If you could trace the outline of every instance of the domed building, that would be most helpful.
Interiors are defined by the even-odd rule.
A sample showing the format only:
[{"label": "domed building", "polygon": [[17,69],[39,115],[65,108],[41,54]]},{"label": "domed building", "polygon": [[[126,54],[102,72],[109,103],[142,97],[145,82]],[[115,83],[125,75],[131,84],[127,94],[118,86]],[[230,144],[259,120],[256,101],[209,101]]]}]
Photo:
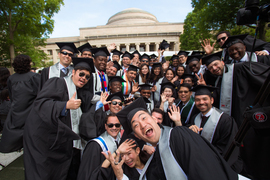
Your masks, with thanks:
[{"label": "domed building", "polygon": [[146,11],[136,8],[129,8],[115,14],[109,18],[106,25],[98,26],[94,27],[80,28],[80,36],[73,37],[59,38],[51,38],[47,40],[47,47],[42,49],[48,53],[51,60],[55,63],[59,61],[58,56],[59,50],[55,42],[74,42],[77,47],[78,47],[88,42],[94,47],[101,47],[108,46],[112,43],[115,43],[117,47],[117,50],[123,51],[128,51],[132,52],[136,50],[140,51],[142,53],[153,53],[157,52],[160,43],[164,39],[170,44],[169,51],[164,51],[167,53],[171,52],[170,55],[176,53],[174,52],[179,51],[179,47],[180,43],[179,38],[180,35],[183,31],[183,23],[177,23],[159,22],[156,17],[152,14]]}]

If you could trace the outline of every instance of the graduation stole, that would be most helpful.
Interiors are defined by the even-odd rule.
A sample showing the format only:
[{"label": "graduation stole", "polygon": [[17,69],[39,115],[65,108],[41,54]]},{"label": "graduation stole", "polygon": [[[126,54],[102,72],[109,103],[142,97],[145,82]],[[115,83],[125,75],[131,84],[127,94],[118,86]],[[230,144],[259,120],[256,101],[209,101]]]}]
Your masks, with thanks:
[{"label": "graduation stole", "polygon": [[[101,91],[103,91],[102,82],[103,80],[105,91],[108,92],[107,84],[106,79],[103,71],[102,74],[100,72],[98,72],[101,84]],[[102,78],[101,76],[102,75]]]},{"label": "graduation stole", "polygon": [[[129,95],[129,94],[132,90],[130,84],[129,80],[128,82],[128,77],[127,79],[126,73],[121,77],[127,82],[122,82],[122,89],[123,95]],[[134,79],[132,83],[135,83],[135,81]]]},{"label": "graduation stole", "polygon": [[[174,157],[171,151],[169,143],[170,139],[171,132],[172,128],[165,126],[164,125],[161,129],[161,131],[158,148],[159,148],[159,153],[164,171],[166,178],[166,179],[173,180],[173,179],[186,180],[188,179],[182,168],[180,166]],[[150,157],[146,163],[140,175],[140,180],[146,180],[146,178],[145,174],[147,169],[150,164],[152,159],[155,152],[154,152]]]},{"label": "graduation stole", "polygon": [[[80,107],[77,109],[70,109],[70,113],[71,123],[72,131],[76,133],[77,134],[79,134],[79,124],[80,118],[82,114],[81,108]],[[69,99],[71,99],[73,95],[76,91],[76,87],[72,80],[72,76],[65,76],[64,79],[66,83],[68,91]],[[73,143],[73,147],[77,148],[78,149],[82,149],[82,145],[81,140],[74,140]],[[77,99],[77,93],[75,98]]]},{"label": "graduation stole", "polygon": [[[48,77],[49,79],[55,77],[60,77],[60,70],[61,72],[59,65],[60,67],[60,63],[58,61],[57,63],[49,67],[49,77]],[[72,73],[73,68],[70,66],[68,67],[70,68],[68,73],[67,76],[70,76]]]},{"label": "graduation stole", "polygon": [[[211,144],[212,143],[213,137],[217,126],[219,122],[220,118],[223,113],[223,112],[218,109],[214,107],[213,106],[213,110],[210,116],[205,124],[201,133],[201,136],[208,140]],[[196,117],[194,121],[195,125],[199,127],[200,127],[201,121],[202,121],[201,114],[200,112]]]},{"label": "graduation stole", "polygon": [[[191,95],[190,99],[186,105],[185,103],[185,106],[181,109],[180,114],[181,112],[181,118],[182,122],[183,122],[187,123],[190,117],[192,111],[195,104],[194,101],[194,97],[192,96]],[[182,101],[178,102],[181,103],[181,102]]]}]

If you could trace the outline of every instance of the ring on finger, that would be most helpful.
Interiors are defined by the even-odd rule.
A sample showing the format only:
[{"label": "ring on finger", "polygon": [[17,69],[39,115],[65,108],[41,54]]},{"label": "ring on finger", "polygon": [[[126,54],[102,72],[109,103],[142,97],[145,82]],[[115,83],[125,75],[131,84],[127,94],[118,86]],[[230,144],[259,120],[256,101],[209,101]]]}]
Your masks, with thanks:
[{"label": "ring on finger", "polygon": [[114,162],[115,165],[118,165],[120,163],[118,162]]}]

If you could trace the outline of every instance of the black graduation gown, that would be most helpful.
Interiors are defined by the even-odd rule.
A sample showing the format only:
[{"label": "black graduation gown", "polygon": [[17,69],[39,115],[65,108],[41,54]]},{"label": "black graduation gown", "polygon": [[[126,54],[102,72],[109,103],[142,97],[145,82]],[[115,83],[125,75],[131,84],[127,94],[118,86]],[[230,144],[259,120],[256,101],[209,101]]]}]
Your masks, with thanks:
[{"label": "black graduation gown", "polygon": [[[187,176],[189,180],[212,180],[216,179],[220,180],[225,179],[235,180],[239,178],[237,175],[230,167],[225,161],[211,144],[197,134],[192,131],[186,127],[179,126],[174,128],[171,132],[170,141],[170,147],[173,155],[176,160]],[[162,165],[161,158],[160,158],[158,146],[157,147],[154,156],[147,170],[146,174],[147,180],[166,179]]]},{"label": "black graduation gown", "polygon": [[122,167],[124,173],[129,179],[130,180],[139,180],[140,175],[138,171],[137,172],[136,168],[131,168],[124,163]]},{"label": "black graduation gown", "polygon": [[85,148],[83,153],[79,170],[77,179],[80,180],[111,180],[109,179],[114,180],[115,176],[113,171],[111,167],[105,168],[100,167],[105,159],[105,158],[103,154],[101,154],[102,150],[99,144],[95,141],[89,141]]},{"label": "black graduation gown", "polygon": [[10,76],[7,82],[7,84],[9,91],[9,95],[11,102],[11,107],[6,120],[4,126],[3,132],[0,144],[0,152],[6,153],[15,151],[20,150],[23,146],[23,131],[26,119],[31,110],[34,101],[37,95],[40,79],[40,75],[32,72],[21,74],[16,73]]},{"label": "black graduation gown", "polygon": [[[48,68],[44,68],[41,73],[41,77],[39,87],[39,91],[40,91],[45,83],[49,78],[49,73],[50,67],[46,67]],[[64,77],[67,75],[65,73],[60,70],[60,77]]]},{"label": "black graduation gown", "polygon": [[50,78],[44,85],[37,97],[25,125],[24,134],[24,157],[25,175],[25,179],[34,180],[32,179],[52,180],[50,179],[64,180],[66,179],[72,158],[73,140],[79,139],[79,136],[72,131],[70,115],[69,111],[67,111],[67,116],[61,116],[61,113],[69,99],[67,87],[64,78]]}]

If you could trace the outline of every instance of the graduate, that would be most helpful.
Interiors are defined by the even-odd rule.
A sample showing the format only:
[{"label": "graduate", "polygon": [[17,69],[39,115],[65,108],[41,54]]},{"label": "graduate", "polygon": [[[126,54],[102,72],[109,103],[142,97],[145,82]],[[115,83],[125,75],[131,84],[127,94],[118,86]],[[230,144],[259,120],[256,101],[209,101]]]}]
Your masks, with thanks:
[{"label": "graduate", "polygon": [[83,147],[79,135],[79,123],[82,112],[80,108],[81,100],[77,98],[76,92],[86,84],[90,78],[92,70],[94,73],[94,66],[88,58],[73,58],[74,69],[72,71],[72,75],[61,78],[56,77],[48,80],[34,102],[33,107],[26,122],[24,130],[24,156],[25,178],[27,180],[37,180],[41,179],[43,180],[58,179],[56,180],[76,179],[78,171],[78,167],[80,162],[80,155]]},{"label": "graduate", "polygon": [[67,42],[58,42],[57,45],[60,49],[59,53],[58,54],[60,61],[55,64],[52,66],[43,69],[41,75],[41,80],[39,88],[40,91],[47,80],[53,77],[63,77],[68,76],[72,74],[73,67],[71,66],[70,65],[72,61],[72,56],[73,58],[74,54],[79,52],[74,44],[75,43]]},{"label": "graduate", "polygon": [[136,74],[137,76],[137,71],[138,67],[133,65],[129,65],[129,67],[127,71],[122,77],[126,82],[123,82],[122,85],[122,91],[124,95],[125,98],[130,97],[134,98],[133,97],[135,93],[136,91],[137,93],[138,87],[137,89],[138,83],[135,82]]},{"label": "graduate", "polygon": [[116,76],[117,74],[121,69],[121,67],[117,61],[113,61],[113,65],[110,67],[108,72],[106,72],[109,78],[111,76]]},{"label": "graduate", "polygon": [[116,62],[120,63],[119,60],[120,62],[120,57],[123,53],[122,52],[115,49],[112,51],[112,61],[116,61]]},{"label": "graduate", "polygon": [[[149,180],[160,179],[184,179],[195,180],[199,179],[203,180],[216,179],[220,180],[225,179],[235,180],[238,179],[237,175],[230,167],[210,143],[186,127],[180,126],[173,128],[158,125],[155,120],[147,111],[145,107],[143,98],[139,98],[119,112],[117,115],[121,123],[127,125],[123,128],[129,128],[141,139],[151,144],[156,147],[156,151],[151,156],[142,171],[139,179],[145,179]],[[171,117],[176,116],[180,117],[180,113],[176,113]]]},{"label": "graduate", "polygon": [[110,77],[109,78],[109,90],[110,88],[109,94],[112,94],[117,92],[122,91],[122,83],[127,81],[123,80],[123,78],[118,76],[112,76]]},{"label": "graduate", "polygon": [[77,48],[81,53],[81,57],[86,58],[93,58],[93,55],[91,50],[92,48],[92,47],[88,42],[83,45]]},{"label": "graduate", "polygon": [[119,71],[117,74],[117,76],[123,76],[128,70],[129,65],[131,64],[131,60],[133,59],[134,55],[129,53],[130,52],[125,51],[122,55],[122,71]]},{"label": "graduate", "polygon": [[141,96],[142,96],[148,99],[149,103],[146,104],[148,112],[151,113],[151,112],[154,108],[154,104],[155,104],[153,100],[151,99],[152,95],[151,97],[152,91],[152,85],[148,84],[141,84],[139,85],[140,89],[140,91],[139,89]]},{"label": "graduate", "polygon": [[186,63],[188,56],[189,52],[181,50],[180,50],[177,55],[179,56],[179,64],[182,65],[186,68]]},{"label": "graduate", "polygon": [[170,66],[171,69],[173,69],[173,71],[177,71],[176,70],[179,64],[179,56],[177,55],[173,55],[170,59],[171,63],[172,62]]}]

